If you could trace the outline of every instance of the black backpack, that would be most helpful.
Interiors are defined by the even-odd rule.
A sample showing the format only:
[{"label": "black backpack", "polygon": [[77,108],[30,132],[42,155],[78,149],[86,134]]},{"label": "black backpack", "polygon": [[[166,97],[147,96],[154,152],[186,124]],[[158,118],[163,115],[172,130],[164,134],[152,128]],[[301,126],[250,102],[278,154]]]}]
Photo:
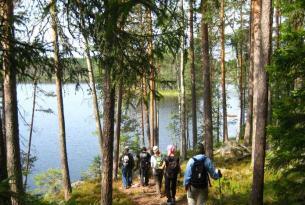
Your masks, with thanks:
[{"label": "black backpack", "polygon": [[176,177],[179,171],[179,158],[173,157],[167,157],[166,162],[166,174],[168,178],[172,178]]},{"label": "black backpack", "polygon": [[203,160],[199,160],[194,157],[192,158],[194,161],[191,171],[192,172],[191,177],[190,184],[196,188],[207,188],[208,186],[208,173],[204,165],[205,159]]},{"label": "black backpack", "polygon": [[146,152],[141,152],[140,155],[140,167],[143,169],[149,169],[150,165],[150,155]]}]

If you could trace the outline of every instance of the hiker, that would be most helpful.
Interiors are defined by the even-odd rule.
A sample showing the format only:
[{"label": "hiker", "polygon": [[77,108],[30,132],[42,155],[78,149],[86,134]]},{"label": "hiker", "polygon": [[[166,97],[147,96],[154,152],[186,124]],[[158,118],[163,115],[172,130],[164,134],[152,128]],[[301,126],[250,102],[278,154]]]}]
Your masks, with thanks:
[{"label": "hiker", "polygon": [[200,143],[196,146],[195,152],[198,154],[189,159],[184,176],[184,186],[187,193],[187,197],[188,205],[204,205],[207,199],[208,193],[209,175],[214,179],[218,179],[222,177],[220,170],[215,169],[213,163],[205,154],[204,144]]},{"label": "hiker", "polygon": [[123,155],[120,158],[121,168],[122,174],[122,178],[123,186],[126,190],[127,189],[132,186],[132,172],[134,165],[134,161],[133,157],[131,153],[129,153],[129,148],[127,145],[124,149]]},{"label": "hiker", "polygon": [[146,147],[143,147],[139,155],[140,165],[140,173],[141,185],[144,186],[148,186],[149,180],[149,174],[150,164],[151,156],[147,151]]},{"label": "hiker", "polygon": [[165,187],[167,199],[167,204],[175,205],[176,186],[177,184],[177,179],[178,173],[181,173],[179,158],[175,156],[175,150],[176,150],[174,145],[168,145],[167,150],[168,154],[166,158],[164,159],[165,163]]},{"label": "hiker", "polygon": [[153,149],[153,154],[151,158],[151,162],[152,172],[154,179],[154,180],[156,184],[156,191],[160,198],[162,197],[161,191],[162,189],[163,171],[165,164],[160,152],[158,146],[154,146]]}]

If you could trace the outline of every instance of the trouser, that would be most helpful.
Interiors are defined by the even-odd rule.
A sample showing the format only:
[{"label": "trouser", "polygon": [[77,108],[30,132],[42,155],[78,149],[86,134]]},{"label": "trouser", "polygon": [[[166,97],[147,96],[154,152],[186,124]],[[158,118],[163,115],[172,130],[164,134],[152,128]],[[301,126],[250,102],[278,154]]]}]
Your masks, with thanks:
[{"label": "trouser", "polygon": [[176,189],[177,179],[177,175],[171,178],[169,178],[169,177],[165,175],[165,187],[166,193],[168,200],[168,202],[175,202]]},{"label": "trouser", "polygon": [[140,168],[140,172],[141,184],[143,186],[147,186],[149,182],[149,170],[146,168]]},{"label": "trouser", "polygon": [[126,187],[131,186],[132,182],[132,169],[127,167],[123,167],[122,170],[122,180],[124,188],[128,188]]},{"label": "trouser", "polygon": [[156,190],[158,194],[161,194],[162,187],[163,175],[163,170],[159,169],[161,170],[154,170],[153,175],[154,173],[154,178],[156,185]]},{"label": "trouser", "polygon": [[208,188],[199,189],[192,186],[191,185],[187,191],[187,197],[188,205],[205,205],[206,200],[207,202],[208,192]]}]

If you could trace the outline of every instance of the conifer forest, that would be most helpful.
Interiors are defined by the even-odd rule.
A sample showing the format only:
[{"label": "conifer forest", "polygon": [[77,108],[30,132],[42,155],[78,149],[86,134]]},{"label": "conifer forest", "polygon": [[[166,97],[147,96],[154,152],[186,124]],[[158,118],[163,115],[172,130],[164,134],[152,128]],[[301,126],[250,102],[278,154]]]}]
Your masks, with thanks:
[{"label": "conifer forest", "polygon": [[[200,188],[197,204],[218,205],[300,205],[305,204],[305,0],[0,0],[0,205],[156,205],[163,204],[192,205],[195,170],[197,157],[203,157],[203,172],[207,178],[206,187]],[[171,169],[177,170],[174,178],[169,175]],[[172,179],[175,191],[168,190]],[[161,182],[158,176],[156,170],[161,170]],[[150,157],[143,161],[143,153]],[[172,164],[171,157],[178,162]]]}]

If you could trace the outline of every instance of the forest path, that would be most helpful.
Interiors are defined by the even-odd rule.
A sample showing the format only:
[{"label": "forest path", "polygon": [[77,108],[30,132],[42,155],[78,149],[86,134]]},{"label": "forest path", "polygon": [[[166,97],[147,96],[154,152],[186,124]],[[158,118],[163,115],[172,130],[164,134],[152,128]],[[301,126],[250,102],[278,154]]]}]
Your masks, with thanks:
[{"label": "forest path", "polygon": [[[167,198],[164,193],[161,198],[156,192],[156,190],[154,180],[151,179],[148,186],[144,187],[141,186],[139,181],[138,180],[134,181],[134,184],[128,189],[123,189],[120,185],[119,191],[124,193],[137,205],[166,205]],[[176,199],[176,205],[187,205],[186,196],[185,192],[184,192],[180,189],[177,190]],[[163,194],[164,192],[164,185],[163,183],[162,192]]]}]

